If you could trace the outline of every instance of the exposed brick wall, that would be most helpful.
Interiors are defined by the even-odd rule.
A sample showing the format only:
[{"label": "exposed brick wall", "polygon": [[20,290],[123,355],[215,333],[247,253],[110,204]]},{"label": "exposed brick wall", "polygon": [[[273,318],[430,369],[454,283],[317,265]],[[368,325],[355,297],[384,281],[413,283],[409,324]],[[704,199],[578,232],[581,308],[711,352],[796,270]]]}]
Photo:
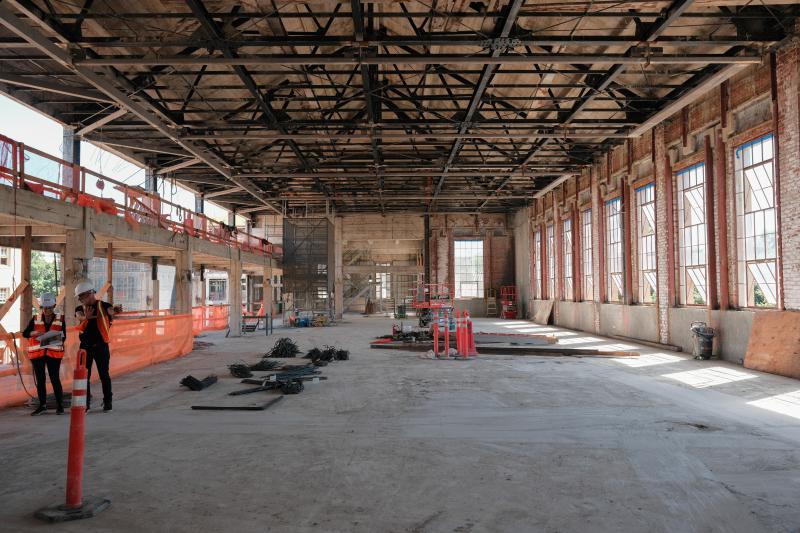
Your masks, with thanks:
[{"label": "exposed brick wall", "polygon": [[[577,180],[570,180],[539,200],[531,214],[532,228],[545,227],[573,205],[577,188],[579,205],[591,204],[594,248],[593,259],[594,301],[603,302],[605,275],[603,265],[603,206],[605,200],[619,194],[623,185],[653,179],[656,189],[658,296],[657,300],[659,339],[670,343],[670,316],[674,309],[679,284],[677,268],[677,199],[672,172],[680,166],[702,161],[709,157],[706,179],[713,180],[713,212],[707,212],[707,222],[713,226],[713,243],[718,252],[722,243],[727,244],[727,261],[714,252],[708,262],[716,267],[716,286],[720,301],[724,302],[723,290],[732,309],[737,307],[737,281],[738,263],[734,168],[734,151],[742,143],[769,132],[776,134],[779,148],[775,169],[780,178],[780,230],[783,249],[779,266],[782,270],[783,302],[786,309],[800,309],[800,40],[796,39],[780,47],[776,54],[776,76],[777,122],[772,124],[773,110],[768,104],[771,92],[769,64],[749,67],[723,85],[709,89],[704,96],[628,144],[615,147],[585,168]],[[635,226],[631,228],[631,291],[637,300],[637,233]],[[595,332],[599,329],[599,305],[594,307]],[[667,239],[670,214],[673,220],[671,246]],[[712,327],[720,315],[708,314]],[[722,285],[723,272],[727,273],[727,288]],[[710,150],[706,154],[705,139],[710,138]],[[630,209],[635,209],[635,196],[631,195]],[[672,191],[672,204],[668,199],[667,191]],[[720,177],[715,172],[724,171]]]},{"label": "exposed brick wall", "polygon": [[778,51],[776,67],[778,118],[777,136],[779,147],[780,187],[780,218],[783,277],[784,302],[786,309],[800,309],[800,111],[800,45],[800,41],[796,39],[790,45]]}]

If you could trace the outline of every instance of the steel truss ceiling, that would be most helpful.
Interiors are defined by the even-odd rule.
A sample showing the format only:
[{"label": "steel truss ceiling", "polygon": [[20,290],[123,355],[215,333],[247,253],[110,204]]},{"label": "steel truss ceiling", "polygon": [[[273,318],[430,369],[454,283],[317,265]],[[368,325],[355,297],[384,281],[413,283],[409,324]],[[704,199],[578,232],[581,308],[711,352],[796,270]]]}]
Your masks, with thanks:
[{"label": "steel truss ceiling", "polygon": [[334,1],[119,1],[0,0],[0,90],[80,130],[84,137],[151,166],[230,207],[250,213],[331,207],[340,212],[427,211],[431,212],[508,211],[524,204],[532,195],[563,175],[570,175],[692,89],[728,70],[761,63],[766,50],[784,37],[798,11],[794,1],[773,1],[750,6],[748,1],[558,1],[554,0]]}]

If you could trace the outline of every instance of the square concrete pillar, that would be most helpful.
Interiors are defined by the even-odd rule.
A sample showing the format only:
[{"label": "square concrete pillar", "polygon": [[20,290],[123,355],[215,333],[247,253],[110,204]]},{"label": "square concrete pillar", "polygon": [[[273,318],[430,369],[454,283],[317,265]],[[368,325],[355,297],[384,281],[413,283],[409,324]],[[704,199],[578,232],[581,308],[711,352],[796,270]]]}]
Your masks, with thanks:
[{"label": "square concrete pillar", "polygon": [[242,301],[241,294],[241,284],[242,266],[240,258],[240,254],[237,249],[230,263],[230,268],[228,272],[228,291],[229,313],[229,336],[236,337],[241,336],[241,316],[242,318],[241,305]]},{"label": "square concrete pillar", "polygon": [[65,289],[64,312],[67,326],[74,326],[78,324],[73,312],[79,303],[74,293],[75,286],[79,283],[88,279],[88,265],[94,254],[94,238],[88,226],[78,230],[67,230],[66,235],[66,243],[64,248],[63,261],[64,272],[63,277]]},{"label": "square concrete pillar", "polygon": [[28,285],[21,295],[19,313],[20,311],[20,327],[23,328],[27,325],[31,317],[34,303],[33,290],[31,283],[31,265],[32,243],[32,230],[31,226],[25,226],[21,250],[21,278],[26,281]]},{"label": "square concrete pillar", "polygon": [[190,314],[192,309],[192,273],[193,269],[192,260],[192,243],[191,239],[186,239],[186,249],[177,252],[175,263],[175,292],[176,296],[175,311],[178,314]]},{"label": "square concrete pillar", "polygon": [[343,217],[337,216],[334,220],[334,262],[333,269],[334,277],[333,281],[334,303],[334,314],[336,319],[341,319],[343,314],[343,294],[344,290],[343,273]]},{"label": "square concrete pillar", "polygon": [[158,278],[158,263],[156,257],[151,257],[151,310],[158,310],[160,306],[160,286]]},{"label": "square concrete pillar", "polygon": [[272,276],[272,268],[270,263],[266,263],[263,269],[262,284],[262,300],[265,315],[272,316],[273,310],[273,299]]}]

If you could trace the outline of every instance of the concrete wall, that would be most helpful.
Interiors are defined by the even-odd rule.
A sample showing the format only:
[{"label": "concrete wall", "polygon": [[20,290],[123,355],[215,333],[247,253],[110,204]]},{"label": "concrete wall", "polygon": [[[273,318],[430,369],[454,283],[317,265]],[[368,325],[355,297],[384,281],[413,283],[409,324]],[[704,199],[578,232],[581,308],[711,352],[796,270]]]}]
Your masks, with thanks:
[{"label": "concrete wall", "polygon": [[594,327],[593,315],[596,304],[592,302],[582,302],[556,301],[554,306],[555,320],[556,325],[593,333]]},{"label": "concrete wall", "polygon": [[598,333],[602,335],[620,335],[644,340],[652,342],[658,342],[659,338],[657,311],[656,306],[630,306],[615,304],[598,304],[600,327]]},{"label": "concrete wall", "polygon": [[454,303],[456,309],[468,311],[472,317],[486,317],[486,301],[482,298],[471,298],[469,299],[456,299]]},{"label": "concrete wall", "polygon": [[691,353],[693,348],[693,341],[689,331],[691,323],[695,321],[704,322],[715,329],[717,333],[714,344],[714,354],[722,359],[736,363],[741,363],[746,353],[754,312],[745,310],[731,311],[709,311],[704,309],[690,308],[671,308],[669,321],[670,325],[670,343],[681,346],[685,352]]}]

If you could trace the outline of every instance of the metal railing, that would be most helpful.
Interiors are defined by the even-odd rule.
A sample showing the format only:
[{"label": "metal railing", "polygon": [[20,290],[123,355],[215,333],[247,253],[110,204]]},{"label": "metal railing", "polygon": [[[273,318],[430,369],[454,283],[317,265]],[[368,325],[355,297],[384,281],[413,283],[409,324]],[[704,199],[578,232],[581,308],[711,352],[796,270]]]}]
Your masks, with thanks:
[{"label": "metal railing", "polygon": [[[266,239],[252,235],[166,200],[157,194],[124,183],[30,147],[0,134],[0,184],[23,190],[28,190],[46,197],[95,209],[96,211],[124,218],[134,228],[144,225],[153,226],[268,257],[282,258],[282,247],[271,243]],[[98,194],[87,193],[86,184],[93,182]]]}]

